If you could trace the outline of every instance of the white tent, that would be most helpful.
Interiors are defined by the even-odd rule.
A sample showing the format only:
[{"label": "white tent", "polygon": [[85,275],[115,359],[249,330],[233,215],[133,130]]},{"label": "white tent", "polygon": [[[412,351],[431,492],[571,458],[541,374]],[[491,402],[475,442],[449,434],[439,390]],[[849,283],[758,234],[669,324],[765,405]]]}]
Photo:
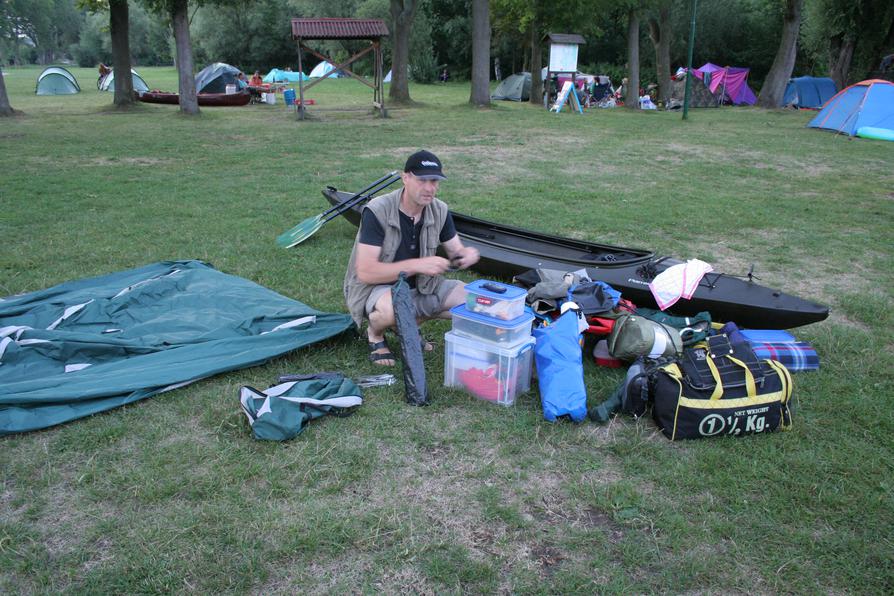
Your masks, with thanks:
[{"label": "white tent", "polygon": [[337,78],[340,76],[333,65],[327,61],[323,61],[316,65],[309,75],[309,78],[323,78],[321,77]]},{"label": "white tent", "polygon": [[384,83],[390,83],[392,79],[392,70],[389,70],[387,74],[385,76],[383,80]]}]

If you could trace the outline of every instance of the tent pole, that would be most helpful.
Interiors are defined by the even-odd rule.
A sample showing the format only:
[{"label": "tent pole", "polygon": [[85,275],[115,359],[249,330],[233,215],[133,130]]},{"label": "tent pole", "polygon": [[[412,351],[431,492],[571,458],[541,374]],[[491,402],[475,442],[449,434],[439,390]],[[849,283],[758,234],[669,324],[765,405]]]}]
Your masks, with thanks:
[{"label": "tent pole", "polygon": [[696,21],[697,0],[692,0],[690,33],[689,37],[687,67],[682,118],[685,121],[688,117],[688,112],[691,88],[692,66],[694,45]]}]

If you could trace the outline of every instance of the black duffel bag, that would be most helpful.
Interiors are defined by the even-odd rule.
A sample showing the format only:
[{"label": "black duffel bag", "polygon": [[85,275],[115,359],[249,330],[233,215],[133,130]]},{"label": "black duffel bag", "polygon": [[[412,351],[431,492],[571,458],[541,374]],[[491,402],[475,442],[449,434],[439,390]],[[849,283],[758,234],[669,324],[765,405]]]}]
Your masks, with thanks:
[{"label": "black duffel bag", "polygon": [[780,363],[770,360],[759,360],[747,343],[730,344],[726,335],[710,336],[706,344],[686,349],[677,361],[658,368],[651,379],[652,408],[653,418],[666,436],[672,440],[727,435],[740,436],[791,428],[791,417],[789,402],[792,391],[792,380],[788,370]]}]

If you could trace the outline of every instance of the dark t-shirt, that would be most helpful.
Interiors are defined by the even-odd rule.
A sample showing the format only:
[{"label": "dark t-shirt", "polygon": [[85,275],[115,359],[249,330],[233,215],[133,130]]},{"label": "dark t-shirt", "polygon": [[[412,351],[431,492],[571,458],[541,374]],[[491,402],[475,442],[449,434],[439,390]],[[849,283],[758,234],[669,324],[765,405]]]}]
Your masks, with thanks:
[{"label": "dark t-shirt", "polygon": [[[422,220],[414,224],[412,218],[400,211],[401,242],[396,252],[394,262],[420,257],[419,237],[422,226]],[[366,208],[362,214],[359,243],[381,247],[384,241],[385,230],[374,214]],[[456,229],[451,215],[449,211],[439,234],[439,241],[443,243],[453,238],[456,234]],[[410,287],[415,287],[415,275],[407,280]]]}]

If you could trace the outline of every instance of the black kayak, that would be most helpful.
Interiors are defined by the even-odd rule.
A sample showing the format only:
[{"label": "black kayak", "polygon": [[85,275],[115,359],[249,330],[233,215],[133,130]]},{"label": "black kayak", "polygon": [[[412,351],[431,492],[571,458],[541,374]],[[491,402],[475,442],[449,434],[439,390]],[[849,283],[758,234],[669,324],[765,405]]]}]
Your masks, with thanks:
[{"label": "black kayak", "polygon": [[[648,250],[612,246],[549,235],[480,219],[451,211],[457,232],[465,245],[475,247],[482,257],[474,269],[483,275],[507,279],[532,269],[553,269],[567,272],[585,268],[591,278],[609,284],[638,306],[658,308],[648,285],[654,277],[669,267],[684,262],[675,258],[659,256]],[[751,279],[713,272],[705,275],[691,299],[678,301],[670,310],[674,315],[689,316],[707,310],[715,321],[734,321],[739,327],[761,329],[787,329],[822,321],[828,317],[828,307],[757,284]],[[336,205],[352,197],[351,193],[329,187],[322,192],[329,204]],[[360,225],[361,203],[341,214],[355,225]]]}]

